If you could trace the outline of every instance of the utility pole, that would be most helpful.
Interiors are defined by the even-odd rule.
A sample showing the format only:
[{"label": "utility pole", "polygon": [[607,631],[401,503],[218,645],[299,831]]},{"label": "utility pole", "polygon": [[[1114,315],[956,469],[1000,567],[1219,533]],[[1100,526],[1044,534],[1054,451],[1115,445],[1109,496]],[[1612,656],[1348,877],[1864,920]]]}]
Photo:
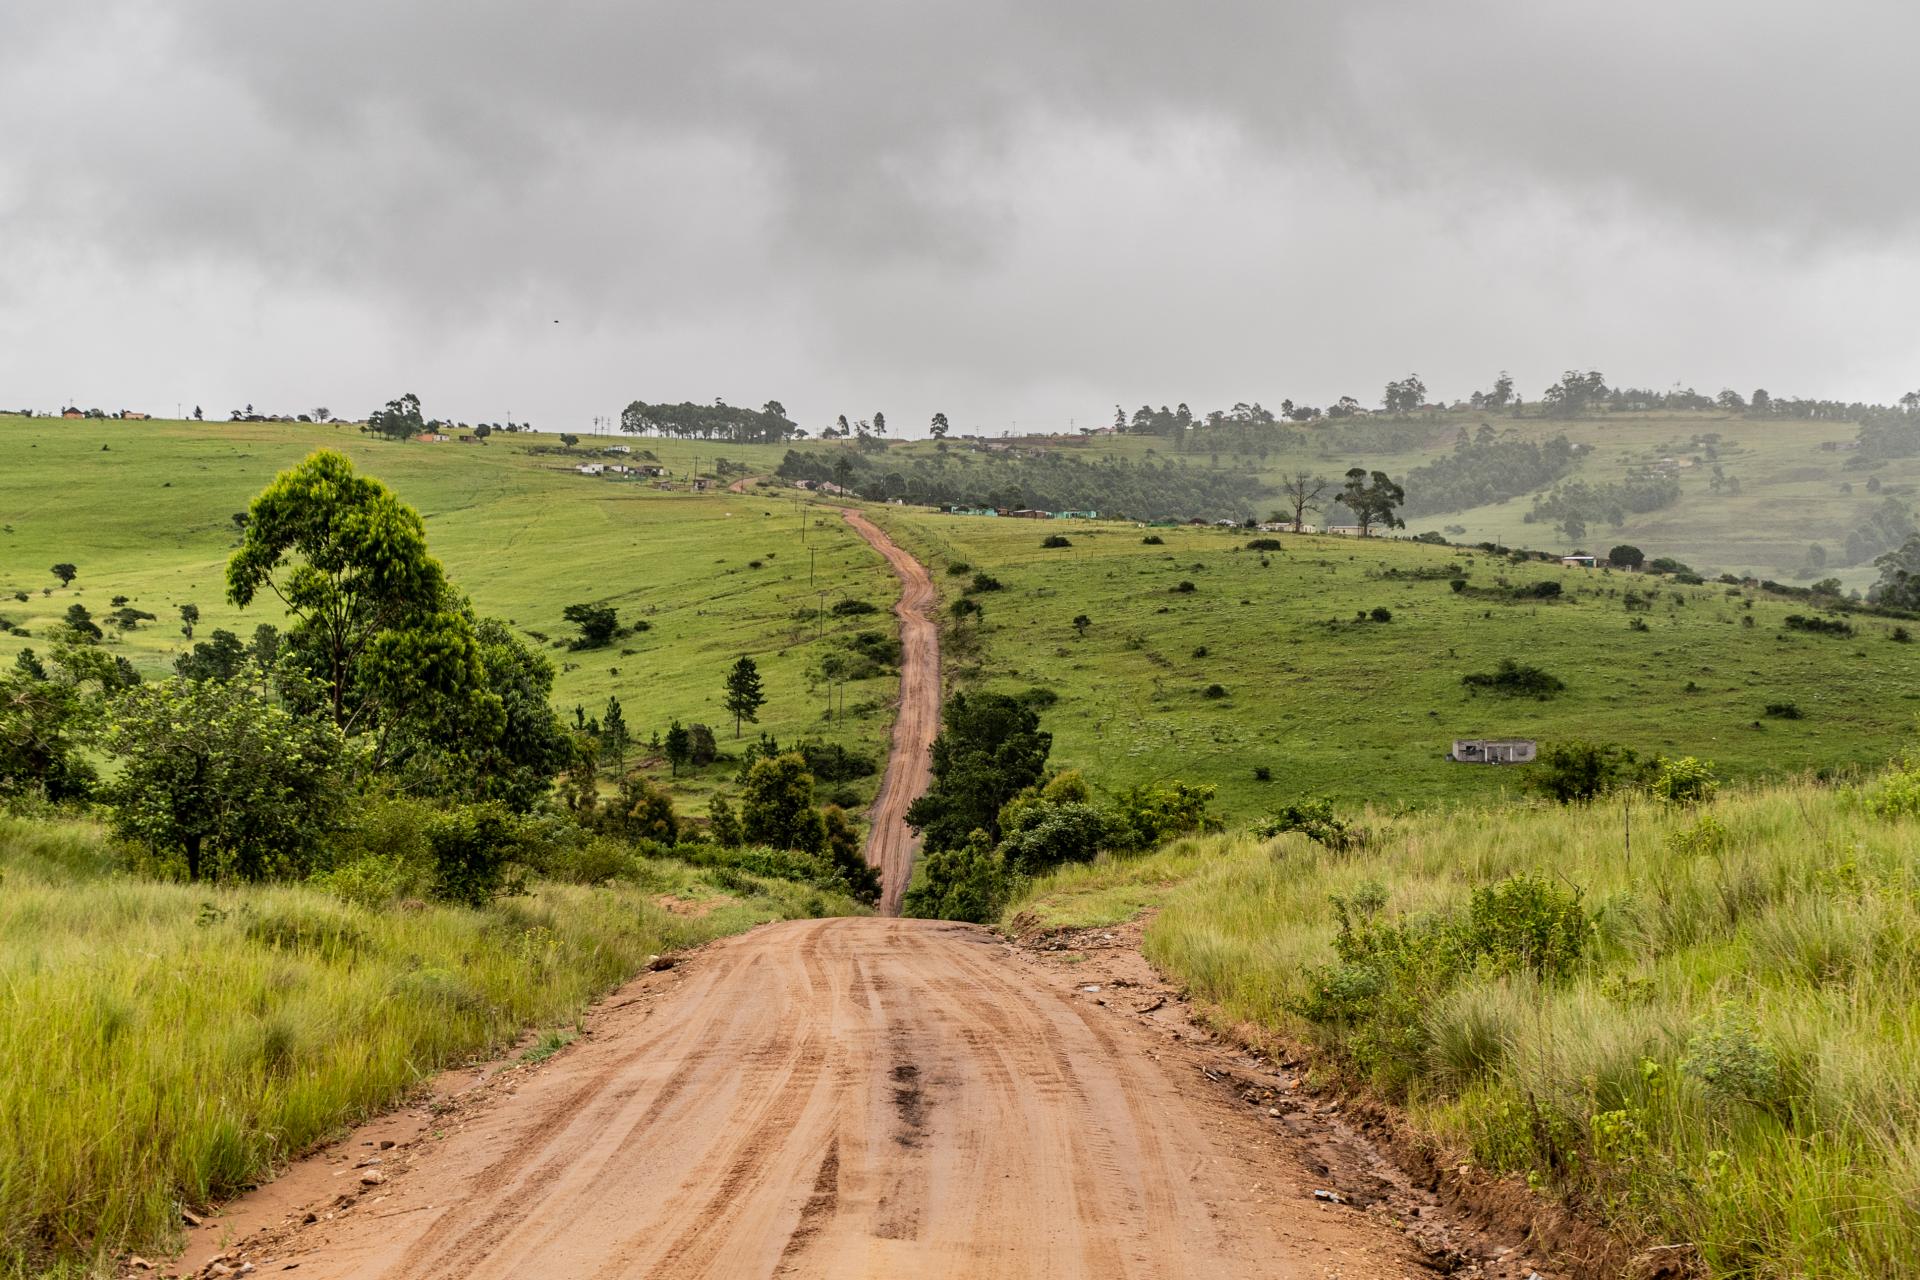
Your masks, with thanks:
[{"label": "utility pole", "polygon": [[816,589],[815,573],[815,559],[818,549],[809,547],[809,590],[812,591]]}]

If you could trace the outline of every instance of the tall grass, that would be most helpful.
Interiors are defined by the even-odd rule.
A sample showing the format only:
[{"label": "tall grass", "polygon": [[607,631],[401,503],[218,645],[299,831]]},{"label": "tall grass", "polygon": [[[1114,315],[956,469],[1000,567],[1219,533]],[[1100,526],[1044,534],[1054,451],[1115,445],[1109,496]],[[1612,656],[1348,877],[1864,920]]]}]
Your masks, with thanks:
[{"label": "tall grass", "polygon": [[1920,818],[1873,800],[1888,784],[1857,793],[1800,782],[1729,794],[1702,810],[1633,808],[1631,855],[1622,803],[1573,810],[1515,807],[1360,819],[1378,838],[1365,850],[1336,856],[1294,834],[1268,842],[1237,835],[1186,842],[1140,863],[1078,869],[1041,885],[1019,909],[1092,920],[1129,895],[1122,887],[1184,876],[1145,935],[1148,956],[1224,1013],[1323,1046],[1354,1072],[1360,1027],[1305,1017],[1334,966],[1332,900],[1376,884],[1386,890],[1385,920],[1458,915],[1473,890],[1525,872],[1579,889],[1592,934],[1573,977],[1555,983],[1482,965],[1439,992],[1390,1057],[1365,1057],[1373,1082],[1406,1102],[1414,1122],[1496,1171],[1520,1173],[1653,1242],[1692,1242],[1710,1275],[1751,1277],[1920,1275]]},{"label": "tall grass", "polygon": [[804,887],[734,877],[748,891],[696,919],[668,912],[652,900],[660,893],[713,894],[701,874],[673,862],[643,865],[638,882],[611,889],[550,885],[483,910],[442,907],[370,910],[305,887],[205,888],[119,878],[97,826],[0,818],[0,1276],[100,1274],[125,1249],[164,1250],[178,1228],[182,1206],[201,1206],[254,1182],[301,1148],[390,1103],[429,1072],[496,1047],[529,1024],[563,1024],[656,953],[785,916],[860,911],[853,903]]}]

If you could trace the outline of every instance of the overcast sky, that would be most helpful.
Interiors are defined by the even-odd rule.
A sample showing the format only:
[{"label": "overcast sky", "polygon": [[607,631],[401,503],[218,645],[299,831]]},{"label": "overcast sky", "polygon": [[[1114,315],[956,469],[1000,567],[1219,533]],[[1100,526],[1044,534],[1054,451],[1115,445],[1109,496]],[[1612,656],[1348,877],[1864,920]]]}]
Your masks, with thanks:
[{"label": "overcast sky", "polygon": [[1529,399],[1569,365],[1600,367],[1614,382],[1890,400],[1920,384],[1919,5],[1771,0],[1241,0],[1183,5],[1135,0],[812,0],[343,0],[295,6],[244,0],[5,0],[0,18],[0,407],[84,406],[358,414],[411,389],[431,415],[576,428],[633,400],[781,400],[805,426],[884,410],[897,434],[944,410],[960,430],[1104,423],[1116,404],[1377,400],[1384,380],[1418,371],[1436,396],[1462,396],[1511,368]]}]

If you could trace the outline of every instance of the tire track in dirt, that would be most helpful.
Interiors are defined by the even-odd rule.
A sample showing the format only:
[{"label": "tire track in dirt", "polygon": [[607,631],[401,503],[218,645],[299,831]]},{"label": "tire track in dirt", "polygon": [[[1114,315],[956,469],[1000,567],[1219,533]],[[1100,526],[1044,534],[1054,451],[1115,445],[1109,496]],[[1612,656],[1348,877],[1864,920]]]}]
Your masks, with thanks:
[{"label": "tire track in dirt", "polygon": [[529,1276],[741,1280],[772,1276],[954,1280],[1136,1280],[1205,1276],[1212,1280],[1408,1280],[1429,1274],[1392,1226],[1313,1199],[1314,1176],[1159,1038],[1093,1007],[1071,979],[1053,979],[983,929],[941,922],[865,918],[773,924],[704,949],[640,1015],[614,1000],[590,1022],[590,1034],[389,1162],[387,1180],[343,1210],[303,1225],[294,1205],[285,1225],[225,1255],[319,1280],[518,1280]]},{"label": "tire track in dirt", "polygon": [[843,508],[843,519],[888,561],[903,586],[893,611],[899,622],[902,653],[899,699],[886,769],[872,808],[865,857],[882,874],[881,912],[897,917],[920,845],[919,837],[906,824],[907,809],[927,788],[931,779],[931,745],[940,723],[940,662],[935,589],[926,568],[856,509]]}]

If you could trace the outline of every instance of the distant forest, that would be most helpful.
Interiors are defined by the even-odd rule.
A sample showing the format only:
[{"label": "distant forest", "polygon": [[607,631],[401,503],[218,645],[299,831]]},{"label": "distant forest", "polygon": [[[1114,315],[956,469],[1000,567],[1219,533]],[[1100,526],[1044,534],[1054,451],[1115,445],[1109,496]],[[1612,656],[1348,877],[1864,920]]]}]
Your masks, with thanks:
[{"label": "distant forest", "polygon": [[622,432],[715,440],[737,443],[779,443],[806,434],[789,418],[783,405],[777,400],[767,402],[760,410],[731,406],[717,399],[711,406],[686,402],[675,404],[651,404],[636,400],[622,411],[619,425]]},{"label": "distant forest", "polygon": [[1576,449],[1563,434],[1543,444],[1496,434],[1490,426],[1483,425],[1472,438],[1462,428],[1452,454],[1409,472],[1404,484],[1408,494],[1406,512],[1410,516],[1459,511],[1507,499],[1550,485],[1565,476],[1577,463]]},{"label": "distant forest", "polygon": [[908,461],[882,454],[876,459],[847,450],[832,456],[789,451],[777,471],[785,479],[836,483],[866,498],[889,502],[897,497],[916,504],[1097,511],[1103,515],[1149,520],[1196,517],[1245,519],[1255,514],[1264,491],[1259,479],[1248,471],[1196,468],[1169,460],[1111,458],[1090,462],[1049,453],[1036,456],[951,453]]}]

